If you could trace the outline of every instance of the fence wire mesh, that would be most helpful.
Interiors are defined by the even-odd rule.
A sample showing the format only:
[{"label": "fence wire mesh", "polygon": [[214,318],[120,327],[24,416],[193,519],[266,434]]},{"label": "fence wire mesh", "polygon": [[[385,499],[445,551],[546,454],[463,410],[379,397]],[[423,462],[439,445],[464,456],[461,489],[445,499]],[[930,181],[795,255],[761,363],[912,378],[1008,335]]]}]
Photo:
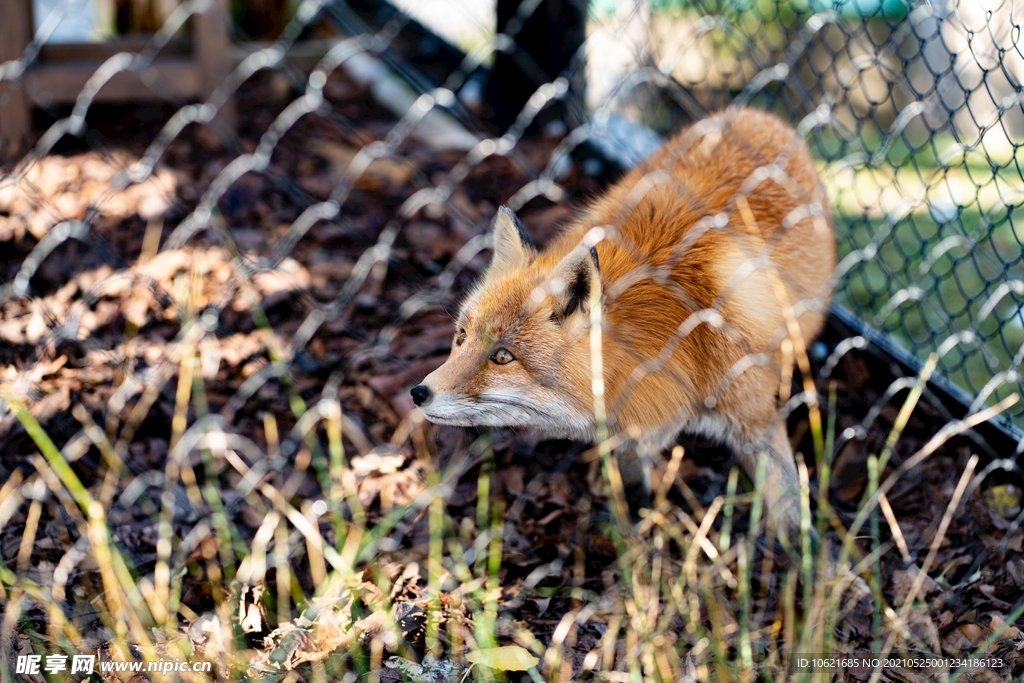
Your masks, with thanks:
[{"label": "fence wire mesh", "polygon": [[825,106],[829,119],[810,134],[816,155],[828,164],[825,176],[832,185],[842,255],[849,260],[836,301],[922,359],[939,350],[941,372],[980,404],[1018,390],[1021,342],[1019,309],[1021,190],[1020,142],[1024,128],[1021,87],[1024,64],[1018,38],[1020,19],[1012,3],[939,3],[883,3],[867,8],[854,3],[837,5],[835,15],[814,15],[785,3],[747,9],[730,3],[704,7],[706,15],[729,17],[695,41],[721,73],[702,78],[686,77],[686,67],[675,67],[672,74],[689,90],[698,90],[702,106],[721,106],[737,89],[742,100],[759,101],[797,120]]},{"label": "fence wire mesh", "polygon": [[[1020,388],[1015,374],[1024,335],[1019,309],[1021,252],[1016,221],[1020,221],[1021,52],[1011,3],[957,5],[948,3],[858,5],[841,3],[831,10],[812,2],[706,3],[594,4],[590,40],[563,73],[573,83],[587,73],[596,122],[611,113],[624,114],[664,135],[733,102],[751,103],[781,112],[789,121],[805,123],[808,140],[829,185],[844,264],[836,301],[922,359],[941,349],[940,370],[970,397],[990,402]],[[145,99],[181,100],[171,84],[162,84],[154,62],[204,3],[181,3],[142,51],[110,57],[75,97],[73,109],[53,123],[5,178],[8,234],[20,218],[37,236],[84,207],[104,216],[106,197],[80,195],[76,208],[27,211],[21,208],[43,161],[66,136],[90,138],[85,119],[98,92],[121,72],[141,73],[151,79]],[[143,158],[111,163],[111,173],[119,173],[106,194],[112,198],[129,187],[160,182],[158,167],[181,130],[195,123],[209,123],[241,85],[258,72],[272,70],[300,79],[301,71],[288,69],[287,49],[327,15],[352,17],[349,8],[304,5],[278,42],[246,58],[204,104],[181,107],[157,135],[153,126],[135,131],[137,139],[154,136]],[[478,25],[486,15],[464,19],[466,40],[480,43],[454,71],[437,62],[412,88],[436,82],[439,98],[428,95],[365,158],[387,157],[418,126],[422,117],[453,106],[465,120],[468,108],[480,107],[477,74],[514,30],[495,39],[491,27]],[[237,158],[179,227],[170,245],[177,248],[198,230],[208,228],[212,209],[246,172],[275,172],[269,161],[278,140],[304,114],[316,111],[329,117],[331,106],[320,83],[309,83],[309,91],[276,120],[253,153]],[[53,103],[48,86],[18,82],[40,64],[39,50],[82,8],[57,5],[45,18],[36,16],[37,32],[23,54],[5,63],[2,78],[31,102]],[[357,36],[325,57],[319,75],[352,61],[366,83],[381,66],[362,62],[364,54],[386,53],[403,28],[405,14],[397,14],[378,33]],[[270,261],[278,262],[310,222],[333,217],[345,200],[351,184],[342,182],[327,203],[308,209]],[[565,78],[537,91],[539,99],[504,139],[512,150],[527,124],[553,99],[567,99]],[[21,267],[19,281],[6,283],[5,295],[27,296],[36,258]],[[553,182],[559,170],[549,162],[533,171],[543,183]],[[652,146],[639,132],[640,141],[631,143],[633,162]],[[485,126],[478,126],[466,137],[441,144],[466,147]],[[577,145],[592,132],[590,127],[572,131],[566,138]],[[461,174],[484,158],[478,149],[461,164]],[[160,203],[154,199],[141,215],[159,214]],[[49,242],[55,246],[69,232],[56,231]],[[9,154],[23,140],[7,138]],[[181,204],[168,187],[167,205]],[[400,109],[402,97],[384,105]]]},{"label": "fence wire mesh", "polygon": [[[559,476],[572,465],[551,447],[496,432],[467,447],[452,430],[427,434],[408,392],[448,354],[459,303],[487,267],[499,204],[519,212],[528,233],[544,245],[619,173],[641,162],[674,132],[734,103],[775,111],[806,142],[825,186],[839,246],[832,302],[861,320],[864,335],[816,342],[799,370],[772,366],[773,348],[745,348],[686,415],[711,408],[750,367],[772,367],[781,400],[773,430],[803,419],[818,451],[826,451],[819,415],[838,408],[828,384],[867,339],[887,340],[926,363],[969,403],[968,422],[996,416],[1009,430],[1024,428],[1018,368],[1024,355],[1024,109],[1020,11],[1013,3],[790,0],[591,2],[583,43],[558,74],[548,74],[517,38],[543,1],[523,2],[498,32],[495,17],[452,1],[410,6],[428,28],[384,3],[301,0],[279,38],[204,57],[204,42],[226,27],[227,8],[215,0],[169,3],[148,20],[155,31],[126,51],[84,52],[90,60],[65,67],[67,22],[85,21],[92,2],[4,3],[11,16],[34,21],[28,39],[0,67],[0,332],[0,447],[4,663],[8,678],[48,632],[55,652],[110,651],[119,638],[141,646],[150,660],[184,653],[171,645],[183,614],[191,652],[232,648],[220,624],[267,637],[246,662],[265,676],[371,642],[370,669],[386,646],[366,635],[392,630],[437,644],[440,618],[456,647],[494,645],[510,633],[530,647],[520,623],[499,625],[481,597],[481,615],[459,622],[459,604],[446,602],[440,555],[422,555],[427,603],[413,598],[413,574],[377,560],[441,520],[438,500],[487,500],[484,484],[459,482],[499,442]],[[287,597],[378,563],[397,607],[380,623],[368,624],[377,578],[346,592],[347,618],[294,625]],[[607,595],[583,609],[572,592],[572,610],[540,640],[560,646],[571,623],[593,655],[568,663],[569,674],[623,666],[613,640],[624,616],[587,631],[589,620],[615,611]],[[693,540],[685,567],[707,560],[731,591],[737,583],[719,563],[755,560],[727,552],[733,514],[708,550],[712,518],[737,492],[736,474],[705,499],[685,498],[705,516],[679,522]],[[843,456],[879,422],[905,428],[889,402],[913,392],[917,378],[879,376],[855,422],[826,445]],[[549,526],[580,492],[524,489],[521,469],[510,468],[501,485],[519,495],[507,519],[544,511]],[[690,651],[661,662],[657,644],[638,657],[645,675],[707,680],[698,625]],[[908,546],[885,500],[891,552],[916,561],[951,525],[940,511]],[[567,543],[543,550],[522,579],[531,591],[548,576],[589,563]],[[489,76],[507,55],[533,84],[523,107],[500,117],[510,101]],[[685,303],[692,316],[670,334],[672,346],[697,339],[725,308],[697,297]],[[507,529],[470,546],[479,557],[494,539],[516,554],[535,551],[509,520]],[[782,618],[766,601],[741,606],[731,631],[752,642],[744,620]],[[506,513],[481,503],[474,522],[443,531],[464,540]],[[463,673],[428,659],[401,674],[420,681]],[[469,454],[442,474],[413,452]],[[949,514],[981,484],[969,461]],[[640,371],[635,382],[665,370],[656,357],[625,355]],[[937,447],[896,449],[895,461],[909,470]],[[902,618],[923,589],[912,575],[910,592],[896,585]],[[1002,594],[997,606],[1010,625],[1020,617],[1020,601]],[[375,505],[384,510],[364,539],[351,530]],[[675,619],[702,624],[701,608],[680,599]],[[793,212],[820,218],[819,203],[801,194]],[[1019,543],[1019,503],[1000,547]],[[458,567],[487,571],[461,556],[443,568],[465,584]],[[945,414],[932,431],[947,436],[965,424]],[[798,303],[812,312],[831,297],[815,290]],[[304,645],[285,640],[310,623],[320,626]],[[258,594],[274,575],[276,600],[265,609]],[[656,280],[665,264],[639,262],[637,268]],[[791,149],[761,166],[779,174]],[[221,678],[238,668],[213,652]],[[875,437],[883,468],[894,446]],[[215,571],[216,578],[191,584],[187,575]],[[289,533],[306,540],[305,550],[290,550]],[[866,524],[853,506],[842,522]],[[315,603],[324,615],[344,599]],[[535,598],[538,621],[550,596]],[[549,657],[545,676],[565,668]],[[879,511],[870,530],[879,549]],[[222,578],[240,592],[225,599]],[[84,607],[98,593],[106,608]]]},{"label": "fence wire mesh", "polygon": [[[679,3],[677,15],[653,16],[648,27],[651,47],[647,93],[655,102],[638,97],[629,105],[635,117],[662,131],[735,102],[755,103],[780,112],[787,120],[808,122],[808,139],[829,183],[843,263],[836,302],[922,360],[939,351],[941,373],[980,405],[1019,390],[1020,335],[1020,142],[1024,127],[1021,98],[1022,55],[1013,3],[838,3],[831,9],[820,3],[697,3]],[[1012,411],[1019,429],[1019,409]]]}]

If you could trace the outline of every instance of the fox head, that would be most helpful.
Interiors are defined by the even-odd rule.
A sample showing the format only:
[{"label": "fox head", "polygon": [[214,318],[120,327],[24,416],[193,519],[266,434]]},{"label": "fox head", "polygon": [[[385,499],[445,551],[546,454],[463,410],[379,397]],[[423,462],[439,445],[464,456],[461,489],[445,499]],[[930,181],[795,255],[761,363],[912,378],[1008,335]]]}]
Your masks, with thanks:
[{"label": "fox head", "polygon": [[594,421],[591,385],[589,333],[591,296],[600,295],[601,284],[596,249],[582,245],[539,253],[514,213],[504,206],[498,212],[493,225],[493,261],[483,278],[469,294],[459,312],[451,353],[446,362],[411,390],[414,401],[431,422],[449,425],[527,427],[552,437],[586,439],[593,435]]}]

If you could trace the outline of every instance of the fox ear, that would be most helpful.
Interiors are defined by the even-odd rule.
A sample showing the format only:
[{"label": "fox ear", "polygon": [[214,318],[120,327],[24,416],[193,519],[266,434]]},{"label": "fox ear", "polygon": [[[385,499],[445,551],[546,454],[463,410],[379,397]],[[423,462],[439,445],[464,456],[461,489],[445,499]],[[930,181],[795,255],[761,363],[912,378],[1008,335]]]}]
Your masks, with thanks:
[{"label": "fox ear", "polygon": [[493,260],[487,275],[488,279],[503,276],[516,268],[528,266],[537,254],[537,249],[513,211],[507,207],[501,206],[495,218],[493,229]]},{"label": "fox ear", "polygon": [[593,246],[580,245],[575,248],[552,269],[548,286],[555,300],[551,319],[559,324],[563,324],[567,318],[577,311],[589,312],[590,301],[592,289],[596,287],[600,293],[601,282],[597,250]]}]

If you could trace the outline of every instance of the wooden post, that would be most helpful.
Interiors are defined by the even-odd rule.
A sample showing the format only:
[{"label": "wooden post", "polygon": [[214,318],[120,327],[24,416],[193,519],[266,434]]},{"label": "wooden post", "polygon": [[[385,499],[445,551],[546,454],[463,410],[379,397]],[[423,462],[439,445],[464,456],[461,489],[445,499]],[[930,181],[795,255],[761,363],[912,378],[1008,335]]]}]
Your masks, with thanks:
[{"label": "wooden post", "polygon": [[514,36],[513,50],[496,52],[494,65],[486,90],[486,100],[491,109],[491,120],[500,131],[507,130],[538,87],[559,77],[572,64],[569,92],[562,100],[562,106],[549,106],[534,123],[542,124],[555,118],[562,118],[571,128],[580,124],[587,118],[583,99],[585,87],[585,56],[581,50],[586,38],[586,21],[588,0],[540,0],[528,17],[520,16],[520,5],[529,7],[529,0],[497,0],[497,31],[508,35],[511,26],[520,25],[520,30]]},{"label": "wooden post", "polygon": [[[207,12],[193,17],[193,54],[200,70],[202,81],[201,97],[205,100],[219,87],[231,72],[230,58],[231,18],[227,0],[214,0]],[[217,118],[223,123],[233,128],[236,122],[235,99],[231,97],[222,105]]]},{"label": "wooden post", "polygon": [[[120,37],[104,45],[83,44],[61,45],[59,52],[49,58],[38,59],[15,78],[0,81],[0,158],[15,158],[23,152],[32,132],[31,110],[32,104],[72,103],[99,65],[113,49],[139,50],[138,39]],[[169,86],[175,96],[206,100],[230,73],[231,22],[227,0],[215,0],[207,12],[193,17],[191,54],[185,59],[175,56],[157,58],[152,67]],[[0,63],[19,59],[32,37],[31,0],[0,0]],[[95,101],[122,102],[162,99],[167,98],[167,93],[152,89],[138,73],[122,72],[110,79],[96,96]],[[231,127],[235,124],[234,98],[229,98],[218,111],[217,120]]]},{"label": "wooden post", "polygon": [[[14,79],[8,78],[0,82],[0,160],[13,158],[21,154],[27,144],[32,131],[31,106],[20,76]],[[0,52],[0,64],[19,59],[30,41],[32,30],[30,20],[28,0],[0,0]]]}]

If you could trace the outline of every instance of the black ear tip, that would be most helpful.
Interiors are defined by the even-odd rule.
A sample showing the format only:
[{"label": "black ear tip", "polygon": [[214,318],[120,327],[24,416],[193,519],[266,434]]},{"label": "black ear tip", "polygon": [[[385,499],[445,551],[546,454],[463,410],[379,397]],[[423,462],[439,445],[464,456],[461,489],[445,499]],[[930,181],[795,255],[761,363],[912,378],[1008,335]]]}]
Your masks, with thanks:
[{"label": "black ear tip", "polygon": [[536,246],[513,210],[507,206],[503,205],[498,208],[499,215],[503,214],[510,219],[518,235],[520,242],[526,247],[536,251]]},{"label": "black ear tip", "polygon": [[521,223],[518,218],[515,212],[509,207],[505,205],[503,205],[498,208],[498,214],[503,215],[507,218],[511,220],[513,224],[518,228],[516,229],[522,229]]}]

